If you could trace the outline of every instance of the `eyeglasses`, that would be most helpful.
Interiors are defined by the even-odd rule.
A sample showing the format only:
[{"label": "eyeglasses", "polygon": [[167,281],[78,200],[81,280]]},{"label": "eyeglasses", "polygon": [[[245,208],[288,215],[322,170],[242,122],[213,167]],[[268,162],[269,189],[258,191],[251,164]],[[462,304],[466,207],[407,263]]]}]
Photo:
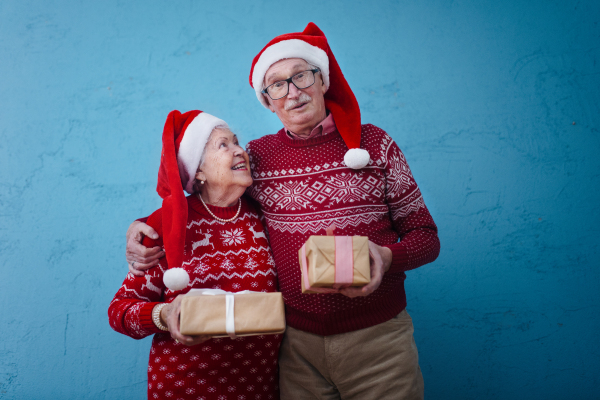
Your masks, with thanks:
[{"label": "eyeglasses", "polygon": [[319,67],[314,69],[302,71],[287,79],[278,81],[266,87],[261,93],[266,94],[273,100],[278,100],[288,95],[289,91],[289,83],[293,83],[297,89],[304,89],[312,86],[315,82],[315,73],[320,72]]}]

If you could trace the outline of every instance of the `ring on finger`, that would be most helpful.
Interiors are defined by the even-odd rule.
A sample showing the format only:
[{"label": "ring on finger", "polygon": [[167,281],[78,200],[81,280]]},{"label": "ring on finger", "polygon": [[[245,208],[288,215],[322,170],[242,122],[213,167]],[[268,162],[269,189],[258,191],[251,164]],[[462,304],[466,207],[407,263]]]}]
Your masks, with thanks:
[{"label": "ring on finger", "polygon": [[131,263],[131,267],[134,268],[135,261],[134,261]]}]

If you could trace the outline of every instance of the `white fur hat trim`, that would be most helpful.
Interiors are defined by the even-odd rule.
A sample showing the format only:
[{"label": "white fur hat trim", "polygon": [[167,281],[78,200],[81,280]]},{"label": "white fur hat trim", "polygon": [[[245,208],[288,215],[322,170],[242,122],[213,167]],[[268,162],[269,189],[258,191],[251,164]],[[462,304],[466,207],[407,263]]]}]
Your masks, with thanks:
[{"label": "white fur hat trim", "polygon": [[329,60],[326,52],[320,48],[312,45],[300,39],[292,39],[277,42],[264,50],[254,67],[252,77],[252,84],[256,94],[257,98],[265,108],[268,108],[268,103],[262,94],[264,77],[269,68],[275,63],[283,59],[295,58],[299,58],[303,59],[310,64],[318,67],[321,71],[326,89],[328,89],[330,84],[329,79]]},{"label": "white fur hat trim", "polygon": [[188,274],[185,269],[181,268],[171,268],[166,271],[163,276],[163,281],[166,287],[171,290],[174,291],[182,290],[188,286],[190,279]]},{"label": "white fur hat trim", "polygon": [[344,161],[346,165],[350,168],[355,169],[360,169],[368,165],[370,158],[369,154],[366,150],[358,148],[354,148],[347,151],[344,157]]},{"label": "white fur hat trim", "polygon": [[182,182],[186,182],[184,189],[190,194],[192,194],[195,177],[204,149],[213,129],[220,127],[229,128],[226,122],[207,113],[203,112],[194,118],[194,119],[188,126],[181,141],[177,157],[179,171]]}]

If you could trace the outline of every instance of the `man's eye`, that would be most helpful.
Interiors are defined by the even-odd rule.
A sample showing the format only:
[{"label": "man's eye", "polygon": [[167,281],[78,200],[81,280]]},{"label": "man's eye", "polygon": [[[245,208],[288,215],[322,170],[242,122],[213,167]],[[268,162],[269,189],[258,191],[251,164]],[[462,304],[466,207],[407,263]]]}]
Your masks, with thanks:
[{"label": "man's eye", "polygon": [[302,73],[300,73],[296,75],[295,74],[295,79],[300,80],[304,78],[305,74],[303,71]]},{"label": "man's eye", "polygon": [[278,89],[283,87],[285,83],[284,81],[281,81],[277,82],[272,85],[274,89]]}]

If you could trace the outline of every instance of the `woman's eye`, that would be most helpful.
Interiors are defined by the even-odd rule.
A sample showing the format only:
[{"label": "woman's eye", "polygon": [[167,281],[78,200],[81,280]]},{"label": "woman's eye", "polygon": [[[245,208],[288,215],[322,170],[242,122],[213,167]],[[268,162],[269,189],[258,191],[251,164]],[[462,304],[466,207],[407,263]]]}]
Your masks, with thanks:
[{"label": "woman's eye", "polygon": [[227,147],[226,143],[221,143],[219,146],[219,148],[226,147]]}]

